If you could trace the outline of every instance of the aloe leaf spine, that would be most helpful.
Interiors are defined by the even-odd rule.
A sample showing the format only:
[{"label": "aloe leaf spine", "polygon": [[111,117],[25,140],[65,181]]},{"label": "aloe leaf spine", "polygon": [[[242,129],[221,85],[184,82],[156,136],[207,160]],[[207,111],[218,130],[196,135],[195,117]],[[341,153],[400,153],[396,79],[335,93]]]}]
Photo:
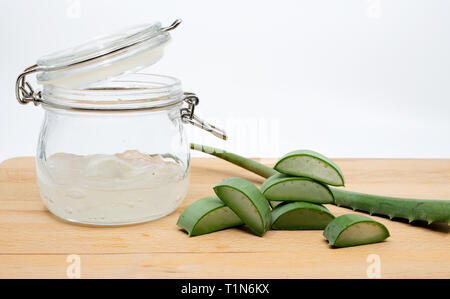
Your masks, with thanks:
[{"label": "aloe leaf spine", "polygon": [[429,224],[436,222],[450,222],[450,200],[434,200],[416,199],[392,197],[367,194],[344,190],[336,188],[330,188],[334,198],[334,203],[338,206],[350,208],[367,212],[371,215],[376,214],[387,216],[391,219],[396,217],[406,219],[410,222],[417,220],[425,221]]}]

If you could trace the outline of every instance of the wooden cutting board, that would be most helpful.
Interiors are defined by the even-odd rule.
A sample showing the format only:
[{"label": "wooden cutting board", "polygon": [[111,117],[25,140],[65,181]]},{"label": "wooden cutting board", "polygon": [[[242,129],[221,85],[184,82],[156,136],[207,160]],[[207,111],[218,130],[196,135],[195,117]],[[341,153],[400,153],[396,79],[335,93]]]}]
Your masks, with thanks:
[{"label": "wooden cutting board", "polygon": [[[263,179],[226,162],[213,158],[192,159],[191,183],[187,198],[179,209],[170,216],[148,223],[124,227],[99,228],[73,225],[63,222],[48,212],[39,197],[33,157],[13,158],[0,164],[0,278],[30,278],[37,277],[64,278],[73,260],[68,262],[68,255],[79,255],[81,278],[332,278],[366,278],[368,273],[380,273],[382,278],[412,277],[435,278],[450,278],[450,248],[449,227],[446,223],[429,225],[418,223],[413,225],[380,217],[373,217],[387,226],[392,236],[383,243],[340,249],[331,249],[322,235],[322,231],[269,231],[263,238],[257,237],[240,228],[230,229],[202,236],[190,238],[175,226],[178,216],[185,207],[198,198],[213,194],[212,187],[223,179],[233,176],[241,176],[260,185]],[[335,159],[344,172],[348,188],[356,191],[396,196],[442,199],[450,199],[450,160],[378,159]],[[330,210],[336,215],[350,213],[350,210],[329,205]],[[274,161],[265,160],[269,165]]]}]

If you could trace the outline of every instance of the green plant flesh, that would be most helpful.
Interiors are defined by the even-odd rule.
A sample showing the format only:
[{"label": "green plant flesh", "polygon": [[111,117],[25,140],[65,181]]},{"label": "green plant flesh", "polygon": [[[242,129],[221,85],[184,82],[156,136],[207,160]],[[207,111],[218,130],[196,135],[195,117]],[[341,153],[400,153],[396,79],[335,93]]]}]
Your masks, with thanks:
[{"label": "green plant flesh", "polygon": [[382,224],[364,215],[354,214],[347,214],[338,217],[328,224],[323,233],[331,246],[336,247],[346,247],[381,242],[390,236],[389,232],[386,227]]},{"label": "green plant flesh", "polygon": [[279,230],[317,230],[324,229],[335,217],[323,206],[316,204],[304,202],[290,202],[276,207],[272,212],[272,229]]},{"label": "green plant flesh", "polygon": [[214,191],[218,197],[238,215],[243,221],[256,235],[261,236],[270,228],[271,215],[270,210],[269,203],[255,185],[245,179],[239,178],[229,178],[214,187]]},{"label": "green plant flesh", "polygon": [[[356,209],[370,213],[374,213],[391,217],[397,217],[406,219],[410,221],[415,220],[424,220],[429,223],[436,222],[445,222],[450,223],[450,200],[436,200],[414,199],[397,198],[382,196],[364,194],[335,188],[330,188],[334,197],[334,204],[344,207]],[[260,163],[235,154],[229,153],[219,149],[214,149],[223,154],[219,155],[214,155],[266,178],[278,173],[277,171]],[[208,151],[201,150],[208,147],[197,145],[191,145],[191,149],[200,150],[208,154]],[[272,200],[271,203],[277,203]]]},{"label": "green plant flesh", "polygon": [[450,200],[431,200],[415,199],[401,198],[373,195],[354,192],[335,188],[331,188],[335,201],[336,206],[348,207],[357,210],[365,211],[371,214],[378,214],[387,216],[391,219],[395,217],[406,219],[410,222],[417,220],[427,221],[429,224],[433,222],[445,222],[450,223]]},{"label": "green plant flesh", "polygon": [[282,174],[277,174],[272,176],[263,183],[261,187],[261,191],[266,198],[271,201],[302,201],[316,203],[333,203],[333,195],[327,186],[308,178],[302,177],[292,177]]},{"label": "green plant flesh", "polygon": [[198,200],[186,207],[179,217],[178,220],[177,225],[188,233],[189,236],[193,236],[205,234],[232,227],[243,225],[243,221],[228,207],[216,196],[210,196]]},{"label": "green plant flesh", "polygon": [[298,150],[289,153],[284,156],[278,161],[274,167],[275,170],[288,175],[306,177],[334,186],[344,186],[343,174],[337,165],[332,161],[326,157],[316,152],[308,150]]}]

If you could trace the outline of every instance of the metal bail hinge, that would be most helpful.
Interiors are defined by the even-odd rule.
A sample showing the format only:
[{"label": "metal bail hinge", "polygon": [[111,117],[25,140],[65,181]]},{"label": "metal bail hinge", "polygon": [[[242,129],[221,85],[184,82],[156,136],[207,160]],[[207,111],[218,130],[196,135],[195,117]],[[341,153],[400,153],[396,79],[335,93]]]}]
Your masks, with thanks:
[{"label": "metal bail hinge", "polygon": [[33,73],[38,71],[38,65],[33,65],[22,72],[18,77],[16,81],[16,88],[15,90],[16,98],[19,103],[24,105],[30,103],[28,102],[33,102],[37,106],[41,101],[41,91],[35,92],[31,86],[26,80],[26,76]]},{"label": "metal bail hinge", "polygon": [[222,140],[227,140],[227,136],[225,131],[210,124],[204,121],[198,117],[194,114],[195,106],[197,106],[199,102],[198,97],[193,93],[185,92],[184,95],[185,96],[184,100],[189,106],[181,109],[181,118],[184,123],[188,123],[207,131],[219,138],[224,139]]}]

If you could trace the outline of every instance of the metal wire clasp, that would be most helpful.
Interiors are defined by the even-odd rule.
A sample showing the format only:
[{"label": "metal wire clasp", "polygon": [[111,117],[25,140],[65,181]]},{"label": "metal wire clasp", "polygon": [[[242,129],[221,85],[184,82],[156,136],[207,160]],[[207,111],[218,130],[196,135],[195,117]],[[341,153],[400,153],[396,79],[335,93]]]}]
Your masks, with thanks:
[{"label": "metal wire clasp", "polygon": [[16,87],[15,92],[17,101],[23,105],[30,103],[28,102],[33,102],[37,106],[41,101],[41,91],[35,92],[29,83],[25,80],[26,76],[30,74],[38,71],[38,65],[34,65],[29,67],[22,72],[18,77],[16,81]]},{"label": "metal wire clasp", "polygon": [[181,118],[184,123],[188,123],[195,126],[200,128],[209,132],[215,136],[224,140],[227,140],[227,136],[225,131],[219,128],[215,127],[215,126],[204,121],[198,117],[194,113],[195,107],[199,104],[199,99],[194,93],[186,92],[184,94],[184,101],[188,106],[181,109]]}]

